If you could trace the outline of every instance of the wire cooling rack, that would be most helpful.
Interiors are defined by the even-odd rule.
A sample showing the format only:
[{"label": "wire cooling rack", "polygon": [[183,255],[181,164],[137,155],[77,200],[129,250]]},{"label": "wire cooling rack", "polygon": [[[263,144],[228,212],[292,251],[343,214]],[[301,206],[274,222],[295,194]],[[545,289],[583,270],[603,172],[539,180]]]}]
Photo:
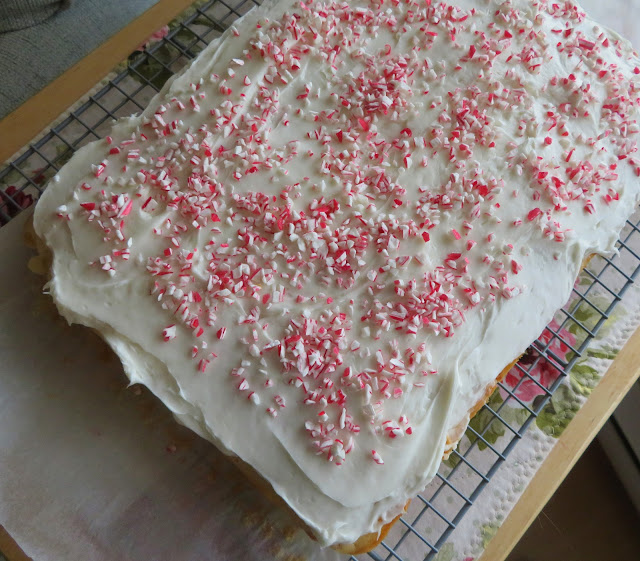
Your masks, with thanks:
[{"label": "wire cooling rack", "polygon": [[[457,449],[441,466],[436,477],[422,494],[413,500],[409,509],[387,538],[375,551],[350,560],[361,561],[365,559],[411,561],[433,559],[497,470],[516,445],[532,422],[553,403],[551,399],[579,360],[589,352],[589,345],[638,275],[640,268],[640,229],[640,216],[628,221],[618,244],[619,254],[612,259],[597,257],[588,265],[574,288],[572,298],[520,361],[487,404],[475,417]],[[158,42],[132,54],[122,67],[108,82],[75,106],[52,128],[0,171],[0,227],[34,202],[51,176],[83,145],[106,134],[113,119],[141,111],[169,77],[183,66],[238,18],[260,2],[248,0],[214,0],[207,2],[197,2],[184,19],[171,24],[168,34]]]}]

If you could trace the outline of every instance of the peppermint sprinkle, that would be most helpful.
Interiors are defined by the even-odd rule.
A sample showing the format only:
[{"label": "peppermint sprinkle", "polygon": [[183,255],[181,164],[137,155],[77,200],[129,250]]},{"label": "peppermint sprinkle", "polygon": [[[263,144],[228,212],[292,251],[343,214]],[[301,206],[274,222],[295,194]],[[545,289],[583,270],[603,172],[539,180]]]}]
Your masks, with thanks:
[{"label": "peppermint sprinkle", "polygon": [[167,342],[175,338],[176,336],[176,329],[177,329],[175,324],[171,324],[164,329],[162,333],[163,341]]}]

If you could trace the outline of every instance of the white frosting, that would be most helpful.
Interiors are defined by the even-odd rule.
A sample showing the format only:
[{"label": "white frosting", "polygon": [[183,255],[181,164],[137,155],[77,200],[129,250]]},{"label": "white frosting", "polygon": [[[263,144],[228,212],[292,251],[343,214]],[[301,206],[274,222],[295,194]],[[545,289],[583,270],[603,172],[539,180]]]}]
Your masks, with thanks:
[{"label": "white frosting", "polygon": [[639,63],[626,41],[594,24],[572,2],[458,0],[449,6],[433,1],[371,3],[363,0],[331,5],[284,0],[253,10],[166,86],[142,115],[117,122],[108,138],[81,148],[45,192],[36,208],[35,229],[54,253],[51,295],[67,320],[96,328],[119,355],[132,382],[145,384],[191,429],[254,467],[325,544],[351,542],[397,515],[434,475],[444,451],[448,431],[460,423],[502,369],[525,350],[568,297],[584,256],[593,252],[609,252],[638,198],[636,148]]}]

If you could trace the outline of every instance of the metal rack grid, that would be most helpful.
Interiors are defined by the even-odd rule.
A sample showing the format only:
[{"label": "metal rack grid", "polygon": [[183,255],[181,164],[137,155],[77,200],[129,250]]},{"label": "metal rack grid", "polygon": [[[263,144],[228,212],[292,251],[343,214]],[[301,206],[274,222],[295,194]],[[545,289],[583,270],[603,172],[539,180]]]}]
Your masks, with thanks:
[{"label": "metal rack grid", "polygon": [[[589,345],[640,272],[640,254],[634,247],[640,247],[640,216],[627,223],[618,243],[619,254],[612,259],[597,257],[587,267],[575,287],[570,301],[511,372],[512,379],[520,378],[516,384],[499,383],[500,393],[504,397],[497,406],[491,400],[478,414],[449,460],[443,463],[435,479],[411,504],[410,508],[383,543],[367,556],[351,557],[352,561],[363,559],[413,561],[416,551],[421,551],[419,558],[427,561],[433,558],[531,424],[546,406],[576,363],[588,350]],[[104,85],[70,110],[57,124],[0,170],[0,227],[33,203],[49,179],[79,147],[104,135],[111,126],[111,120],[142,110],[169,77],[193,58],[213,39],[217,37],[238,18],[260,2],[255,0],[213,0],[197,2],[183,20],[172,24],[169,34],[159,42],[131,55],[123,68]],[[538,397],[528,404],[518,395],[525,384],[535,385]],[[515,418],[506,418],[504,412],[511,406],[516,406],[521,414]],[[488,435],[491,430],[507,436],[492,443]],[[445,515],[442,511],[445,503],[453,515]]]}]

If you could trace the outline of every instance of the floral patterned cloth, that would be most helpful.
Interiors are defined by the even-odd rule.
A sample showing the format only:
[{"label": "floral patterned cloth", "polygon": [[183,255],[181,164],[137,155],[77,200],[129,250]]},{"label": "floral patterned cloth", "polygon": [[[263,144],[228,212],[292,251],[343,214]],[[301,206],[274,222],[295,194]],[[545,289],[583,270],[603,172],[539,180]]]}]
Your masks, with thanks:
[{"label": "floral patterned cloth", "polygon": [[[525,376],[524,371],[514,366],[507,375],[505,381],[507,386],[511,387],[518,398],[525,402],[532,402],[534,398],[545,393],[542,387],[549,388],[559,375],[559,371],[547,361],[534,362],[539,353],[530,350],[520,360],[520,364],[526,367],[533,364],[533,368],[528,371],[530,376]],[[549,346],[549,351],[562,360],[567,360],[570,348],[566,343],[574,347],[576,343],[576,337],[566,329],[562,329],[555,318],[539,337],[540,342]],[[553,332],[558,333],[562,338],[553,337]],[[506,392],[501,389],[501,395],[504,400]]]}]

